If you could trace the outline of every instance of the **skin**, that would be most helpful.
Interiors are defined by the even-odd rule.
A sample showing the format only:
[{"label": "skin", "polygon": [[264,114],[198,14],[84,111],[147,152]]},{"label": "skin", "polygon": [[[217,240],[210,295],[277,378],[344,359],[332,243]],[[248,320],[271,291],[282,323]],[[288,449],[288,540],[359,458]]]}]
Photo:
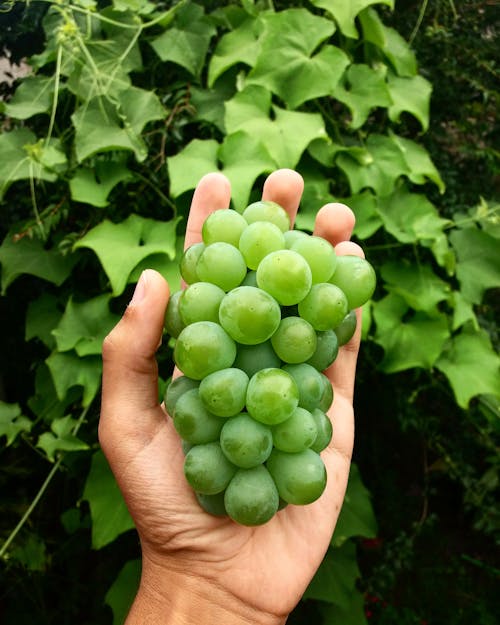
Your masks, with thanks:
[{"label": "skin", "polygon": [[[170,290],[162,276],[153,270],[146,270],[141,276],[132,300],[120,321],[106,338],[103,347],[103,388],[99,438],[137,528],[142,548],[142,576],[139,590],[126,621],[127,625],[231,623],[282,624],[300,599],[326,553],[343,500],[348,477],[354,437],[353,391],[360,327],[351,341],[341,349],[337,360],[326,372],[334,387],[335,399],[329,414],[333,424],[334,435],[330,446],[321,454],[327,468],[328,484],[321,498],[309,506],[288,506],[266,524],[255,528],[241,526],[226,518],[211,517],[200,508],[183,475],[183,455],[179,437],[163,407],[158,402],[158,380],[155,353],[161,343],[164,315]],[[201,227],[208,214],[216,209],[230,207],[230,186],[226,178],[218,173],[205,176],[195,190],[188,220],[185,247],[201,240]],[[318,211],[314,233],[335,244],[337,253],[364,255],[360,247],[349,241],[354,224],[353,211],[341,204],[328,204]],[[280,203],[288,212],[293,222],[303,190],[302,177],[292,170],[279,170],[267,177],[261,197]]]}]

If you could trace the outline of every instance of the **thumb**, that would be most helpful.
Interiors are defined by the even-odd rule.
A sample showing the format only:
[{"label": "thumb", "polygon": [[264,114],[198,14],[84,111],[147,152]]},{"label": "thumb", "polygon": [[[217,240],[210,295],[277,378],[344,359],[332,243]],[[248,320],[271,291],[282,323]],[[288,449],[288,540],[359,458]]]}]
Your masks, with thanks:
[{"label": "thumb", "polygon": [[146,269],[141,275],[136,287],[133,297],[122,318],[105,339],[103,345],[103,377],[101,414],[99,426],[99,439],[106,455],[115,455],[120,450],[124,452],[123,458],[133,456],[148,443],[165,421],[165,415],[158,401],[158,372],[155,353],[161,342],[165,311],[169,295],[168,284],[158,272]]}]

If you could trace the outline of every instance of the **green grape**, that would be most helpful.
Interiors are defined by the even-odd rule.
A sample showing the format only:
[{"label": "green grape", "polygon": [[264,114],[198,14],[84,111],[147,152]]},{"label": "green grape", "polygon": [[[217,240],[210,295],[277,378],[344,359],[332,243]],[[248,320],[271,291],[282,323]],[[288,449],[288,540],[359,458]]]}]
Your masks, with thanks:
[{"label": "green grape", "polygon": [[222,301],[219,310],[220,323],[229,336],[239,343],[250,345],[261,343],[269,339],[276,330],[280,323],[281,313],[278,303],[267,293],[256,287],[242,286],[234,289],[227,294]]},{"label": "green grape", "polygon": [[305,258],[311,268],[312,278],[312,284],[326,282],[332,277],[337,263],[337,258],[333,246],[323,238],[315,236],[303,237],[297,239],[290,249],[298,253]]},{"label": "green grape", "polygon": [[248,225],[242,233],[239,242],[239,248],[244,258],[249,269],[256,270],[261,260],[268,254],[274,251],[280,250],[285,247],[285,240],[282,231],[273,223],[261,221],[257,221]]},{"label": "green grape", "polygon": [[282,319],[278,328],[271,338],[271,342],[274,350],[281,360],[287,363],[299,363],[304,361],[311,357],[315,351],[317,343],[316,333],[313,327],[306,321],[299,317],[292,316]]},{"label": "green grape", "polygon": [[226,490],[224,500],[226,510],[229,516],[236,522],[242,525],[251,526],[262,525],[271,519],[278,510],[279,502],[278,492],[274,482],[266,468],[262,465],[248,469],[239,469],[231,480]]},{"label": "green grape", "polygon": [[324,331],[334,328],[341,323],[348,311],[348,305],[346,297],[341,289],[330,283],[320,283],[312,286],[311,290],[303,300],[299,302],[298,308],[300,316],[305,319],[313,326],[315,330]]},{"label": "green grape", "polygon": [[297,240],[310,237],[307,233],[299,230],[288,230],[284,232],[285,246],[287,249],[291,249],[293,245]]},{"label": "green grape", "polygon": [[310,268],[307,262],[301,255],[294,251],[286,249],[269,253],[260,263],[257,272],[257,283],[259,287],[269,293],[282,305],[289,306],[301,302],[311,289],[312,281],[312,276]]},{"label": "green grape", "polygon": [[230,244],[225,242],[218,242],[207,245],[200,255],[196,267],[196,271],[199,280],[215,284],[226,292],[238,286],[242,282],[246,275],[247,269],[245,261],[241,253],[237,248]]},{"label": "green grape", "polygon": [[259,422],[269,425],[274,425],[289,418],[299,403],[299,395],[297,385],[292,377],[285,371],[281,369],[268,368],[259,370],[250,380],[247,390],[246,406],[248,413]]},{"label": "green grape", "polygon": [[354,335],[356,329],[357,323],[357,319],[355,310],[350,310],[339,325],[334,330],[337,337],[339,346],[346,344]]},{"label": "green grape", "polygon": [[190,449],[185,458],[184,465],[184,473],[188,482],[196,493],[207,495],[214,495],[225,490],[238,469],[228,461],[218,442],[211,442],[211,443],[196,445]]},{"label": "green grape", "polygon": [[194,444],[187,441],[182,440],[181,443],[184,456],[185,456],[194,445]]},{"label": "green grape", "polygon": [[194,493],[200,505],[205,511],[214,516],[228,516],[225,508],[224,501],[225,491],[212,495],[208,495],[199,493]]},{"label": "green grape", "polygon": [[168,302],[165,315],[164,327],[166,331],[171,337],[176,338],[185,326],[180,314],[179,305],[179,301],[184,291],[180,290],[171,295]]},{"label": "green grape", "polygon": [[316,438],[310,447],[310,449],[318,453],[322,451],[327,447],[331,440],[333,431],[331,422],[327,415],[321,409],[316,409],[312,411],[312,416],[315,421],[317,430],[317,436]]},{"label": "green grape", "polygon": [[323,462],[318,454],[310,449],[295,453],[288,453],[274,449],[267,462],[267,467],[277,487],[279,496],[290,504],[299,505],[305,505],[311,503],[319,498],[323,492],[326,485],[326,470]]},{"label": "green grape", "polygon": [[199,280],[196,268],[198,260],[205,247],[204,243],[200,242],[192,245],[185,250],[180,262],[180,272],[182,277],[187,284],[193,284]]},{"label": "green grape", "polygon": [[310,447],[316,439],[318,434],[316,422],[311,413],[301,407],[297,407],[289,419],[273,427],[272,435],[275,448],[287,452],[299,452]]},{"label": "green grape", "polygon": [[269,456],[272,450],[273,442],[273,438],[270,427],[258,422],[245,412],[226,421],[222,429],[220,436],[220,442],[223,452],[230,461],[237,466],[243,468],[250,468],[262,464]]},{"label": "green grape", "polygon": [[312,356],[307,360],[307,364],[309,364],[316,368],[318,371],[322,371],[329,367],[335,360],[337,356],[339,346],[337,336],[334,330],[318,331],[317,334],[317,344],[316,349]]},{"label": "green grape", "polygon": [[334,397],[334,393],[332,385],[330,380],[325,374],[320,374],[323,384],[323,392],[319,401],[318,408],[324,412],[327,412],[331,406],[333,402]]},{"label": "green grape", "polygon": [[215,371],[231,367],[236,356],[236,346],[233,340],[220,325],[209,321],[202,321],[191,324],[183,329],[176,341],[174,352],[174,360],[181,372],[188,377],[196,380],[200,380]]},{"label": "green grape", "polygon": [[238,248],[239,240],[241,234],[248,224],[242,215],[236,211],[231,209],[220,209],[211,213],[206,219],[202,227],[202,239],[206,246],[216,242],[226,242]]},{"label": "green grape", "polygon": [[220,304],[225,294],[223,290],[214,284],[207,282],[196,282],[185,289],[179,301],[179,312],[182,320],[185,326],[200,321],[211,321],[215,323],[219,323],[219,318],[218,313]]},{"label": "green grape", "polygon": [[221,432],[224,421],[209,412],[204,405],[199,395],[199,390],[195,388],[185,392],[184,394],[180,396],[176,403],[173,415],[173,423],[176,430],[184,441],[195,445],[212,442],[218,440]]},{"label": "green grape", "polygon": [[258,221],[264,221],[274,223],[283,233],[289,230],[290,226],[290,219],[288,214],[283,207],[276,203],[271,201],[257,201],[246,207],[242,214],[248,224]]},{"label": "green grape", "polygon": [[364,259],[357,256],[349,255],[337,257],[337,266],[329,282],[337,286],[344,292],[348,302],[348,309],[354,309],[360,307],[370,299],[374,292],[376,285],[376,275],[374,270],[370,263]]},{"label": "green grape", "polygon": [[257,272],[252,270],[247,272],[247,274],[241,284],[241,286],[248,286],[257,287],[256,273]]},{"label": "green grape", "polygon": [[173,416],[176,403],[180,396],[187,391],[199,387],[199,381],[198,381],[182,375],[172,380],[166,389],[164,398],[164,402],[167,413],[171,416]]},{"label": "green grape", "polygon": [[319,407],[319,404],[324,393],[324,383],[322,378],[322,374],[317,371],[313,366],[304,363],[298,364],[290,364],[283,366],[282,370],[288,373],[294,380],[298,389],[299,395],[299,400],[298,405],[303,408],[311,412],[315,408]]},{"label": "green grape", "polygon": [[219,417],[230,417],[235,415],[242,411],[245,405],[247,388],[249,380],[249,376],[243,371],[237,368],[227,368],[211,373],[202,380],[199,387],[199,393],[201,399],[208,410]]},{"label": "green grape", "polygon": [[270,340],[256,345],[247,345],[239,344],[237,347],[237,354],[233,366],[243,370],[250,378],[259,370],[265,368],[280,368],[281,361],[273,349]]}]

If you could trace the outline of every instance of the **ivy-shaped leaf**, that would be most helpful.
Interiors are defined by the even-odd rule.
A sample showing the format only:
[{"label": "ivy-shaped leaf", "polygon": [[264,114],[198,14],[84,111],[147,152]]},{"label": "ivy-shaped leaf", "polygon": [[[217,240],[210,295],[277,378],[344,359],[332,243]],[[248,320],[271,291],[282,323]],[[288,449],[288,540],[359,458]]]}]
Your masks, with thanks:
[{"label": "ivy-shaped leaf", "polygon": [[128,614],[132,603],[138,589],[141,575],[141,559],[135,559],[127,562],[122,568],[111,586],[105,596],[105,603],[110,606],[113,613],[113,625],[123,625]]},{"label": "ivy-shaped leaf", "polygon": [[39,338],[51,351],[55,346],[55,340],[52,331],[58,324],[62,314],[58,306],[58,299],[52,295],[47,293],[43,293],[40,297],[31,301],[28,306],[26,317],[25,330],[25,340],[28,341],[34,338]]},{"label": "ivy-shaped leaf", "polygon": [[390,75],[388,78],[387,85],[392,103],[389,107],[388,111],[389,117],[393,122],[398,122],[402,112],[407,112],[414,116],[420,123],[423,131],[427,131],[429,124],[429,120],[430,98],[432,90],[432,84],[423,77],[419,75],[411,77],[401,77]]},{"label": "ivy-shaped leaf", "polygon": [[[256,63],[248,75],[246,84],[257,84],[265,87],[277,95],[292,109],[311,99],[328,95],[332,93],[349,62],[347,55],[337,47],[325,44],[315,55],[315,51],[322,42],[333,34],[334,26],[331,21],[314,15],[306,9],[289,9],[266,16],[266,28],[262,37],[261,47]],[[286,40],[288,45],[276,47],[277,40]]]},{"label": "ivy-shaped leaf", "polygon": [[361,193],[345,198],[340,198],[337,200],[349,206],[354,212],[356,219],[353,234],[362,240],[366,239],[373,235],[383,224],[383,222],[378,210],[379,204],[379,198],[370,191],[366,190]]},{"label": "ivy-shaped leaf", "polygon": [[349,603],[345,606],[340,606],[335,604],[323,602],[318,603],[318,609],[322,617],[322,622],[326,624],[331,624],[340,623],[343,625],[367,625],[368,622],[365,613],[365,595],[354,587]]},{"label": "ivy-shaped leaf", "polygon": [[75,244],[75,248],[88,248],[93,250],[98,257],[103,268],[109,279],[114,297],[120,295],[126,287],[130,273],[141,261],[151,255],[158,254],[164,254],[172,260],[175,256],[176,229],[179,219],[175,219],[165,222],[161,222],[131,214],[126,220],[118,224],[105,220],[89,231]]},{"label": "ivy-shaped leaf", "polygon": [[463,295],[461,291],[454,291],[450,296],[449,302],[453,309],[453,316],[452,329],[456,330],[470,321],[474,330],[479,331],[479,325],[472,304]]},{"label": "ivy-shaped leaf", "polygon": [[355,20],[358,14],[367,7],[374,4],[383,4],[388,5],[391,9],[394,8],[394,0],[311,0],[311,3],[316,7],[324,9],[333,16],[341,32],[346,36],[352,38],[357,39],[359,35],[355,25]]},{"label": "ivy-shaped leaf", "polygon": [[86,480],[82,499],[89,502],[92,521],[92,548],[100,549],[114,540],[124,532],[134,528],[134,523],[128,511],[121,493],[102,451],[98,451],[93,454],[90,470]]},{"label": "ivy-shaped leaf", "polygon": [[132,179],[133,175],[123,162],[107,160],[97,160],[93,167],[78,167],[69,183],[72,200],[89,204],[98,207],[104,207],[108,205],[108,198],[109,194],[114,187],[121,182]]},{"label": "ivy-shaped leaf", "polygon": [[220,146],[217,141],[211,139],[207,140],[193,139],[177,154],[171,157],[167,158],[167,164],[170,183],[170,193],[173,197],[177,197],[187,191],[194,189],[199,181],[204,175],[218,170],[219,166],[217,158],[218,151]]},{"label": "ivy-shaped leaf", "polygon": [[45,113],[49,111],[53,102],[55,78],[41,75],[39,76],[29,76],[23,79],[10,101],[6,103],[4,111],[7,116],[17,119],[24,120],[29,118],[36,114]]},{"label": "ivy-shaped leaf", "polygon": [[45,361],[51,373],[57,395],[60,401],[64,401],[69,391],[74,387],[80,387],[83,395],[82,404],[85,407],[89,405],[96,396],[100,388],[102,369],[102,362],[101,357],[95,356],[91,356],[81,357],[72,352],[61,353],[53,352]]},{"label": "ivy-shaped leaf", "polygon": [[45,432],[39,436],[36,446],[44,451],[51,462],[55,462],[56,453],[62,451],[68,452],[77,451],[81,451],[89,449],[88,444],[78,438],[72,433],[77,421],[69,415],[55,420],[51,424],[51,428],[52,432]]},{"label": "ivy-shaped leaf", "polygon": [[392,133],[391,134],[392,140],[398,145],[402,152],[406,161],[408,168],[408,177],[413,183],[421,185],[426,183],[429,180],[435,183],[441,193],[445,192],[445,185],[439,173],[433,163],[426,149],[421,145],[409,139],[404,138]]},{"label": "ivy-shaped leaf", "polygon": [[29,432],[33,424],[27,417],[23,416],[19,404],[10,404],[0,400],[0,440],[4,435],[6,438],[6,446],[12,445],[18,435],[23,432]]},{"label": "ivy-shaped leaf", "polygon": [[66,394],[62,399],[57,395],[52,375],[47,365],[42,361],[36,367],[34,380],[35,386],[35,390],[34,395],[29,398],[27,403],[31,411],[38,417],[45,422],[49,423],[64,416],[69,410],[70,405],[80,401],[81,396],[80,387],[75,386],[70,388]]},{"label": "ivy-shaped leaf", "polygon": [[493,348],[486,332],[481,330],[473,332],[464,329],[459,335],[449,340],[440,358],[435,364],[436,368],[443,372],[448,379],[455,395],[456,400],[459,406],[467,408],[471,399],[479,394],[490,394],[500,399],[500,358]]},{"label": "ivy-shaped leaf", "polygon": [[195,86],[191,86],[191,103],[195,110],[195,119],[198,121],[204,121],[214,125],[225,135],[225,128],[224,121],[225,111],[224,104],[234,95],[235,89],[233,81],[229,76],[219,80],[213,89],[203,88],[199,88]]},{"label": "ivy-shaped leaf", "polygon": [[304,162],[304,166],[301,169],[301,173],[304,180],[304,188],[299,209],[295,222],[295,227],[302,230],[308,230],[313,233],[317,213],[320,207],[329,202],[334,200],[330,193],[330,183],[328,179],[315,164],[307,166]]}]

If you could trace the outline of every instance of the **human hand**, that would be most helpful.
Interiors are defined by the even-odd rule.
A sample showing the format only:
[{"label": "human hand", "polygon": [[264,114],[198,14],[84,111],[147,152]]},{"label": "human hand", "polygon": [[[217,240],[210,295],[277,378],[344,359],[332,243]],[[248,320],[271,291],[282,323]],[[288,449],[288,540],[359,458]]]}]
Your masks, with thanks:
[{"label": "human hand", "polygon": [[[325,555],[340,511],[348,478],[354,435],[353,388],[360,333],[359,315],[356,333],[349,343],[341,348],[336,360],[326,373],[333,385],[335,397],[329,415],[333,424],[333,437],[329,446],[321,453],[328,475],[326,490],[317,501],[307,506],[288,505],[264,525],[256,527],[240,526],[228,518],[213,517],[201,509],[183,474],[184,457],[180,439],[163,407],[158,402],[158,380],[155,353],[160,345],[169,290],[166,281],[156,271],[146,270],[141,276],[133,297],[122,319],[106,338],[103,347],[103,387],[99,439],[137,527],[143,555],[141,584],[126,625],[170,623],[224,624],[251,623],[283,623],[298,602]],[[194,194],[186,232],[186,247],[201,240],[201,227],[210,211],[230,206],[230,186],[222,174],[209,174],[201,180]],[[318,212],[314,233],[330,241],[338,253],[363,255],[361,248],[349,240],[354,224],[354,214],[342,204],[328,204]],[[280,170],[270,175],[264,185],[263,198],[281,204],[294,220],[303,190],[302,177],[290,170]]]}]

